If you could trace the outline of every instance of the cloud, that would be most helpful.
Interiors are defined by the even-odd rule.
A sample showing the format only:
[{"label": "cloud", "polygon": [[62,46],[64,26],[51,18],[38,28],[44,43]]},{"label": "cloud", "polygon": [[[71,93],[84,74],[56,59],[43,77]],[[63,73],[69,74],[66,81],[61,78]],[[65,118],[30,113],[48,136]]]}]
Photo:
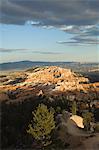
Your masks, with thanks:
[{"label": "cloud", "polygon": [[69,33],[73,35],[73,37],[69,39],[67,40],[69,41],[59,41],[56,43],[63,44],[68,44],[70,45],[71,43],[73,47],[75,45],[73,44],[78,45],[86,45],[84,44],[89,45],[93,45],[91,44],[96,45],[98,45],[99,43],[99,28],[98,24],[94,25],[80,26],[65,26],[60,29],[62,30]]},{"label": "cloud", "polygon": [[[9,24],[24,25],[25,23],[30,24],[33,26],[42,27],[47,29],[56,28],[57,28],[67,33],[75,35],[73,36],[75,37],[68,42],[61,42],[63,43],[73,43],[92,44],[97,44],[99,43],[91,38],[92,37],[99,36],[99,0],[51,0],[5,0],[1,0],[0,19],[0,23]],[[78,35],[78,40],[75,36],[76,35]],[[88,40],[90,39],[91,41]]]},{"label": "cloud", "polygon": [[73,34],[79,34],[80,35],[81,34],[83,36],[88,36],[86,35],[91,36],[99,36],[99,25],[97,24],[93,25],[86,25],[84,26],[80,25],[82,26],[73,25],[71,26],[72,25],[68,26],[65,25],[60,27],[60,31],[61,30],[68,33]]},{"label": "cloud", "polygon": [[54,52],[42,51],[31,51],[34,53],[43,54],[54,55],[59,54],[63,54],[59,52]]},{"label": "cloud", "polygon": [[30,20],[31,21],[36,21],[40,23],[40,25],[51,26],[70,25],[91,25],[96,24],[99,20],[99,11],[98,7],[99,5],[99,1],[97,0],[61,0],[63,1],[55,0],[13,0],[2,0],[1,3],[1,16],[0,21],[1,23],[10,24],[19,24],[17,25],[26,24],[24,23]]},{"label": "cloud", "polygon": [[12,49],[0,48],[0,52],[1,52],[5,53],[18,51],[19,52],[28,50],[26,49]]},{"label": "cloud", "polygon": [[[63,54],[59,52],[40,52],[40,51],[36,51],[35,53],[39,53],[39,54],[50,54],[50,55],[53,55],[54,54],[55,55],[55,54]],[[34,53],[34,52],[33,53]]]},{"label": "cloud", "polygon": [[73,46],[76,45],[76,46],[79,45],[98,45],[99,43],[99,38],[93,37],[88,36],[90,37],[86,36],[88,37],[77,36],[75,36],[68,41],[57,41],[58,44],[68,44]]},{"label": "cloud", "polygon": [[28,52],[32,53],[43,54],[51,55],[62,54],[61,52],[57,52],[43,51],[37,51],[39,50],[35,51],[31,49],[8,49],[0,48],[0,52],[4,53],[17,52],[25,52],[23,53],[27,52],[30,53]]}]

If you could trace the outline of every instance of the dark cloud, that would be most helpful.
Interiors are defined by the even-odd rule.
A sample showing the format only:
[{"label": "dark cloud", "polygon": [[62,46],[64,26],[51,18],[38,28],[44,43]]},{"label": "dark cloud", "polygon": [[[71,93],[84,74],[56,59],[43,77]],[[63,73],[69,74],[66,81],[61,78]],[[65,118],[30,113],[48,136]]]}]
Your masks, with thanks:
[{"label": "dark cloud", "polygon": [[[92,41],[92,36],[99,36],[99,0],[0,0],[1,1],[0,18],[0,22],[5,24],[9,24],[24,25],[25,23],[29,23],[33,25],[34,26],[41,27],[49,29],[54,27],[59,29],[63,31],[74,35],[74,39],[71,39],[70,44],[71,42],[78,43],[84,43],[95,44],[99,43],[96,41]],[[79,37],[80,38],[75,37],[76,33]],[[82,35],[83,38],[81,38]],[[91,41],[88,40],[90,39]],[[64,42],[67,43],[69,42]]]},{"label": "dark cloud", "polygon": [[99,10],[98,8],[99,4],[99,0],[1,0],[1,17],[0,21],[1,23],[10,24],[23,24],[27,21],[29,20],[34,21],[39,21],[41,24],[46,25],[58,26],[63,25],[89,25],[96,24],[99,20]]}]

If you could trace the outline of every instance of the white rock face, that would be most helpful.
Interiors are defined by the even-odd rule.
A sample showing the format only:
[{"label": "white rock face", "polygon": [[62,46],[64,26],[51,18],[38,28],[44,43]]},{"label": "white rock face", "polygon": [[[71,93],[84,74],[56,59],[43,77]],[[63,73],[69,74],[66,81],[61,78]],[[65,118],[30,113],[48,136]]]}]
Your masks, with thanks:
[{"label": "white rock face", "polygon": [[73,115],[69,118],[74,121],[78,127],[83,128],[84,128],[83,122],[83,118],[77,115]]}]

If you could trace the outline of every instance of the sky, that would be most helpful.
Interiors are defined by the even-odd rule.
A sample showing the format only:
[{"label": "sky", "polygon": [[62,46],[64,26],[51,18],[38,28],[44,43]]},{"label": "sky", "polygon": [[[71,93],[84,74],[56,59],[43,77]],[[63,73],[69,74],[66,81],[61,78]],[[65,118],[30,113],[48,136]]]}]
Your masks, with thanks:
[{"label": "sky", "polygon": [[28,60],[35,61],[69,61],[90,62],[99,62],[99,7],[98,9],[99,4],[99,0],[0,0],[1,7],[0,12],[0,63],[9,62]]}]

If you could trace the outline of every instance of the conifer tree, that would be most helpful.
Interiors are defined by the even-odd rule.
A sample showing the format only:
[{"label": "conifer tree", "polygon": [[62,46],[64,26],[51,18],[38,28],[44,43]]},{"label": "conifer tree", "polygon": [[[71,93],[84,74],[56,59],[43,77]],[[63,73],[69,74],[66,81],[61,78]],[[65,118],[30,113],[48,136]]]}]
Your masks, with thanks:
[{"label": "conifer tree", "polygon": [[51,141],[49,143],[51,131],[55,128],[54,113],[54,111],[48,110],[47,106],[43,104],[39,104],[38,108],[37,106],[37,111],[36,109],[33,113],[32,111],[33,116],[33,120],[31,122],[28,127],[29,127],[29,130],[27,130],[27,133],[31,134],[33,137],[34,138],[41,143],[42,143],[43,146],[48,145]]}]

